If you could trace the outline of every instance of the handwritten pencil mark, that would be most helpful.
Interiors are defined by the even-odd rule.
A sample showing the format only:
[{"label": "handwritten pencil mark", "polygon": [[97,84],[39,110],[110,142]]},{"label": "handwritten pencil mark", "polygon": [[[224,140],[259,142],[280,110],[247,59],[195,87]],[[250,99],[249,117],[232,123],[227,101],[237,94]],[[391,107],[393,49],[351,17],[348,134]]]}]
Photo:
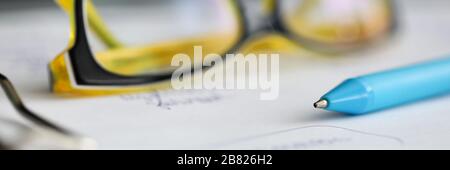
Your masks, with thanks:
[{"label": "handwritten pencil mark", "polygon": [[165,109],[170,110],[174,107],[178,106],[187,105],[198,103],[210,103],[218,101],[224,98],[220,94],[213,91],[203,91],[187,90],[185,91],[157,91],[152,93],[140,94],[135,94],[121,95],[120,98],[121,99],[128,102],[141,101],[148,105],[152,105],[161,108]]},{"label": "handwritten pencil mark", "polygon": [[346,137],[330,137],[328,138],[315,138],[304,141],[295,141],[291,143],[287,144],[282,144],[274,145],[269,148],[272,150],[280,150],[299,149],[306,149],[315,147],[320,146],[331,146],[336,144],[345,143],[352,141],[352,138]]},{"label": "handwritten pencil mark", "polygon": [[[400,145],[404,145],[404,141],[400,138],[392,136],[374,133],[357,130],[343,127],[328,125],[309,125],[311,126],[306,126],[295,128],[282,130],[261,134],[250,136],[219,144],[214,146],[219,146],[220,148],[234,145],[235,144],[256,140],[263,138],[295,131],[304,130],[315,128],[329,128],[342,130],[359,134],[364,135],[370,136],[377,137],[393,141]],[[301,149],[309,148],[317,146],[322,146],[331,145],[335,144],[348,142],[352,141],[352,138],[346,137],[338,137],[334,137],[322,138],[312,138],[305,141],[297,141],[292,143],[288,145],[276,145],[270,148],[273,149],[289,149],[296,148],[296,149],[303,148]]]}]

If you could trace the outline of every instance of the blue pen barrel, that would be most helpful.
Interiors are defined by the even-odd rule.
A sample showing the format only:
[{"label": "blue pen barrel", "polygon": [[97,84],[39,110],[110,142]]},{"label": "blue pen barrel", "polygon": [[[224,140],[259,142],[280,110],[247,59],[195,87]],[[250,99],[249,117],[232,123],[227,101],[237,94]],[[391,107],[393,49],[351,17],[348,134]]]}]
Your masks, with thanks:
[{"label": "blue pen barrel", "polygon": [[329,105],[326,109],[341,112],[353,114],[359,114],[371,112],[391,107],[408,103],[435,96],[447,94],[450,92],[450,57],[436,60],[428,62],[399,68],[362,76],[347,80],[333,90],[322,97],[327,100]]}]

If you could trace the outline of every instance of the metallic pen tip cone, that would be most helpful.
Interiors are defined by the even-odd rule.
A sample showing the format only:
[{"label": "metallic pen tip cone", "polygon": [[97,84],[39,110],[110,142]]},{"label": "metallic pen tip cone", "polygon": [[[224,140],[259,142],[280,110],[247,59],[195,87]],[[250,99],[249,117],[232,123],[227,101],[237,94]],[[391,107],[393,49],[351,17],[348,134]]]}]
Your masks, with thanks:
[{"label": "metallic pen tip cone", "polygon": [[328,107],[328,101],[324,99],[322,99],[314,103],[314,106],[315,108],[324,109]]}]

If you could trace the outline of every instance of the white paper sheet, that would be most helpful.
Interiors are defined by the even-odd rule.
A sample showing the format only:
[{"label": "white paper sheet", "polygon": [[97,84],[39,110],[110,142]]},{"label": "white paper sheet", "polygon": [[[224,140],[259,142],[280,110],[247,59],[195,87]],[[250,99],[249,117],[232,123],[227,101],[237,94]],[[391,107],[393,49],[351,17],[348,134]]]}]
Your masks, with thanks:
[{"label": "white paper sheet", "polygon": [[[276,101],[259,101],[258,92],[250,91],[178,91],[91,98],[62,98],[50,93],[47,74],[47,63],[66,46],[68,27],[65,15],[55,7],[47,10],[34,10],[0,13],[0,72],[6,74],[13,82],[26,103],[36,112],[62,125],[96,140],[100,149],[450,149],[450,96],[445,96],[372,114],[361,116],[349,116],[312,109],[312,103],[324,93],[346,78],[385,69],[426,60],[450,54],[450,11],[446,9],[449,4],[439,5],[421,8],[424,4],[404,0],[399,2],[400,12],[400,30],[396,37],[386,43],[368,50],[334,58],[318,58],[303,54],[281,57],[280,97]],[[17,117],[4,97],[0,97],[0,113],[2,117]]]}]

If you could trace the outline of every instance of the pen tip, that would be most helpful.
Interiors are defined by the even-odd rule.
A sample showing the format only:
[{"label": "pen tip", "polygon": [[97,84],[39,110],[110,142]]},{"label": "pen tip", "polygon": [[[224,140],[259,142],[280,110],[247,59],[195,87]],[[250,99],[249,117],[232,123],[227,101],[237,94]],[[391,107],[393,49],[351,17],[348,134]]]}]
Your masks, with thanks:
[{"label": "pen tip", "polygon": [[320,100],[314,103],[314,106],[315,108],[324,109],[328,107],[328,101],[324,99],[320,99]]}]

